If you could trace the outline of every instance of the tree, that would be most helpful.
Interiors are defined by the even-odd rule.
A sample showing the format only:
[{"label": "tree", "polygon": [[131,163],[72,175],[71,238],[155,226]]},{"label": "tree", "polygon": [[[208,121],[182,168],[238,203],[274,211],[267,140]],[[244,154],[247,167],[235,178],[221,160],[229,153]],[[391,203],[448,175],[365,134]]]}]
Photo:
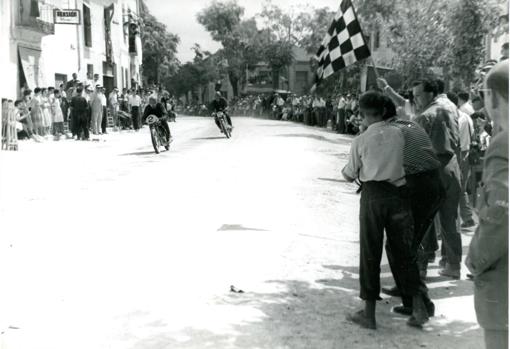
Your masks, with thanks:
[{"label": "tree", "polygon": [[395,52],[394,66],[406,79],[405,85],[409,85],[411,81],[427,75],[432,67],[441,67],[446,72],[460,77],[465,81],[469,80],[483,56],[483,42],[485,35],[494,24],[494,18],[497,18],[500,11],[497,6],[502,0],[402,0],[357,0],[355,4],[365,34],[375,30],[384,31],[389,40],[389,47]]},{"label": "tree", "polygon": [[312,13],[304,13],[298,18],[300,27],[303,34],[299,41],[299,45],[307,50],[307,52],[315,54],[318,50],[321,43],[333,20],[335,13],[327,8],[320,8],[318,9],[314,9]]},{"label": "tree", "polygon": [[451,62],[451,71],[452,75],[459,78],[466,87],[474,80],[475,68],[482,62],[485,52],[485,38],[495,26],[499,16],[498,3],[494,1],[486,0],[461,0],[454,6],[449,27],[451,33],[453,38],[449,57]]},{"label": "tree", "polygon": [[298,44],[302,37],[304,28],[302,27],[304,12],[299,12],[293,7],[287,12],[275,5],[270,1],[266,1],[262,11],[257,17],[262,20],[264,29],[261,33],[263,40],[263,49],[262,49],[264,60],[271,67],[272,73],[272,81],[273,89],[279,89],[280,74],[283,68],[288,67],[294,60],[293,52],[294,46]]},{"label": "tree", "polygon": [[270,33],[266,33],[262,51],[264,60],[271,68],[272,72],[272,83],[273,89],[278,89],[279,87],[280,74],[283,68],[287,67],[294,61],[293,49],[294,45],[290,42],[285,40],[277,40],[274,34]]},{"label": "tree", "polygon": [[141,16],[143,24],[143,28],[141,32],[141,40],[143,44],[143,60],[142,64],[144,77],[147,81],[155,82],[164,84],[177,70],[179,62],[176,57],[177,47],[180,41],[178,36],[167,31],[166,26],[157,20],[149,11],[145,3],[141,1]]},{"label": "tree", "polygon": [[234,96],[238,96],[238,90],[239,82],[244,72],[243,52],[242,48],[250,44],[248,41],[241,37],[239,27],[241,22],[241,18],[244,13],[244,8],[239,5],[236,0],[231,0],[227,2],[219,2],[214,0],[209,6],[198,13],[197,18],[198,22],[204,26],[206,30],[210,33],[213,39],[221,43],[223,47],[221,53],[228,62],[228,77],[233,88]]},{"label": "tree", "polygon": [[218,57],[213,55],[207,51],[202,51],[202,50],[199,44],[195,44],[193,48],[191,49],[195,51],[195,57],[192,64],[193,68],[193,72],[195,76],[193,81],[196,85],[191,87],[194,89],[200,89],[200,93],[202,101],[205,99],[205,95],[209,83],[218,79],[219,76],[217,64],[218,64]]}]

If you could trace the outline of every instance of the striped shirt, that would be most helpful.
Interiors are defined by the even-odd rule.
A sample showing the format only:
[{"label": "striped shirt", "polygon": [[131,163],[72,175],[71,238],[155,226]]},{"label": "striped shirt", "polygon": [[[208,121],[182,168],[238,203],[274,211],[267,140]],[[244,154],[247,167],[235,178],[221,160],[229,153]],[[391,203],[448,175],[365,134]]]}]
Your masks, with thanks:
[{"label": "striped shirt", "polygon": [[438,169],[441,165],[435,153],[430,139],[425,131],[417,124],[411,121],[410,121],[393,118],[386,121],[391,125],[400,129],[404,138],[404,148],[403,150],[404,164],[403,164],[406,175],[411,175]]}]

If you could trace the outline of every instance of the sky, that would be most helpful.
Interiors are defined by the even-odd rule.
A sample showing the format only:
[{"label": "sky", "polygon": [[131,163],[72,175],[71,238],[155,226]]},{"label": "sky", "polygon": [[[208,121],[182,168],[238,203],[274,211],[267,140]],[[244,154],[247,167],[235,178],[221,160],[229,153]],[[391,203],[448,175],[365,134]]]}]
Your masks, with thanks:
[{"label": "sky", "polygon": [[[196,42],[205,50],[213,52],[220,48],[220,44],[214,42],[210,36],[196,20],[196,14],[211,3],[211,0],[145,0],[150,11],[158,20],[167,25],[168,31],[179,35],[181,42],[179,48],[178,57],[180,61],[184,63],[193,59],[194,54],[191,48]],[[311,1],[299,0],[272,0],[273,3],[285,9],[294,6],[309,4],[315,7],[328,7],[335,12],[340,4],[341,0],[315,0]],[[250,17],[261,11],[265,0],[238,0],[238,3],[245,8],[245,17]]]}]

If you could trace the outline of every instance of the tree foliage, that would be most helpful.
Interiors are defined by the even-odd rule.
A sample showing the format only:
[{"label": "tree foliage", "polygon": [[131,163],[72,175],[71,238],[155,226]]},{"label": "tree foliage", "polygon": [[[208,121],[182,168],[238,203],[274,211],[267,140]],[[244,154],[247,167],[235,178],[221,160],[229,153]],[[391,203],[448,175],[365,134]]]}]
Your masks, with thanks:
[{"label": "tree foliage", "polygon": [[376,30],[384,32],[388,40],[389,46],[395,54],[393,65],[406,79],[407,83],[429,73],[431,67],[441,67],[448,76],[461,78],[466,84],[472,77],[473,72],[484,56],[484,42],[486,34],[493,28],[500,11],[498,7],[500,0],[385,0],[359,0],[355,2],[362,25],[366,34]]},{"label": "tree foliage", "polygon": [[335,12],[329,10],[329,9],[325,7],[323,8],[318,8],[304,14],[300,17],[302,31],[303,35],[299,41],[299,45],[307,50],[307,52],[315,54],[318,50],[321,43],[334,18]]},{"label": "tree foliage", "polygon": [[176,56],[177,51],[177,47],[180,41],[179,37],[173,33],[169,33],[165,25],[157,20],[149,11],[145,3],[141,1],[141,15],[143,26],[141,33],[141,39],[143,46],[143,60],[142,65],[144,78],[148,81],[153,82],[163,83],[171,77],[177,70],[179,62]]},{"label": "tree foliage", "polygon": [[237,97],[239,93],[238,88],[240,80],[242,79],[247,66],[246,62],[246,58],[249,52],[253,52],[250,47],[251,45],[250,38],[246,35],[247,30],[244,26],[250,27],[254,23],[242,22],[242,16],[244,13],[244,8],[239,5],[236,0],[232,0],[225,2],[221,2],[214,0],[210,5],[197,14],[197,19],[211,35],[214,40],[220,42],[223,47],[220,53],[226,60],[228,65],[227,72],[230,81],[233,88],[234,96]]},{"label": "tree foliage", "polygon": [[497,3],[487,0],[460,0],[454,7],[452,18],[450,22],[449,29],[454,39],[451,43],[450,59],[451,67],[451,74],[460,79],[466,87],[474,80],[475,68],[482,62],[485,51],[485,37],[495,25],[498,18]]}]

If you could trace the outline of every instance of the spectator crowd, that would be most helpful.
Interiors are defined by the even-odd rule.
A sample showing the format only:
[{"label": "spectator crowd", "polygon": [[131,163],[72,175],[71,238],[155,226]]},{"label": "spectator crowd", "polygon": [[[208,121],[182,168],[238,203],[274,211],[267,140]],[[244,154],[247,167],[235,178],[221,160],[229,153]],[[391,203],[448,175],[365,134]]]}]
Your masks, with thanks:
[{"label": "spectator crowd", "polygon": [[90,134],[98,136],[107,134],[107,127],[113,126],[115,129],[124,130],[128,129],[138,131],[142,126],[142,112],[147,105],[150,97],[155,97],[174,117],[175,101],[169,93],[156,85],[148,89],[134,88],[129,89],[125,88],[121,91],[115,86],[107,96],[106,89],[99,82],[99,75],[95,75],[86,81],[82,82],[77,79],[77,74],[73,74],[73,79],[66,83],[61,84],[58,89],[53,87],[37,87],[32,90],[26,87],[21,90],[22,98],[13,102],[9,100],[2,100],[3,110],[3,126],[2,133],[3,143],[15,142],[19,139],[32,139],[37,142],[53,139],[59,141],[62,137],[80,140],[90,140]]}]

